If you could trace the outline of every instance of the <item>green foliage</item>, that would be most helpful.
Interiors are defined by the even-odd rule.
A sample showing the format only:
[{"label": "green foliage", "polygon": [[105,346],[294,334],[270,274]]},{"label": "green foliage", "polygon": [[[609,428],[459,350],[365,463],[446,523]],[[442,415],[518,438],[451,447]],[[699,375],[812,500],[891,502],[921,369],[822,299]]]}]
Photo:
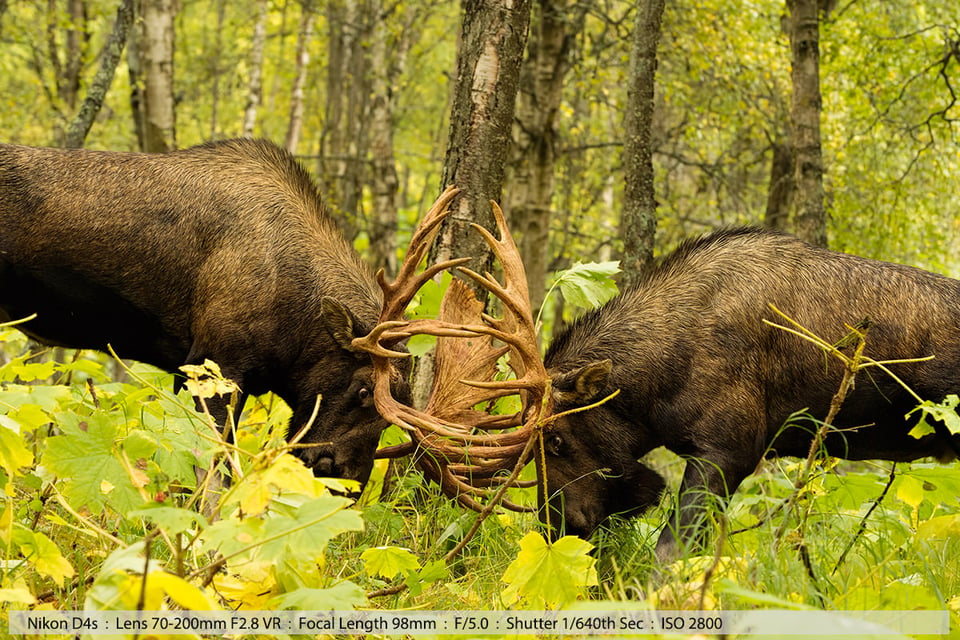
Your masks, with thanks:
[{"label": "green foliage", "polygon": [[556,272],[550,291],[558,286],[566,301],[582,309],[594,309],[600,306],[618,293],[618,289],[613,277],[620,272],[619,261],[609,261],[600,263],[582,263],[578,262],[568,269]]},{"label": "green foliage", "polygon": [[505,604],[512,605],[521,601],[531,609],[553,608],[573,602],[584,592],[582,588],[597,585],[597,574],[594,565],[596,561],[589,555],[594,546],[578,538],[571,536],[565,536],[550,544],[538,532],[530,532],[519,541],[520,551],[503,576],[503,581],[508,585],[503,595]]},{"label": "green foliage", "polygon": [[[819,469],[799,491],[800,512],[782,529],[782,503],[794,490],[797,464],[777,460],[744,484],[725,513],[712,515],[729,533],[705,554],[656,568],[651,550],[666,513],[657,510],[598,535],[595,555],[571,538],[549,544],[533,532],[533,516],[508,513],[489,518],[463,552],[448,563],[444,559],[475,519],[431,490],[413,465],[381,463],[358,508],[317,481],[283,450],[280,437],[290,411],[279,401],[264,398],[240,420],[235,448],[221,444],[188,395],[172,396],[170,378],[143,366],[123,367],[85,354],[69,362],[27,353],[23,335],[5,331],[6,351],[0,354],[0,546],[3,557],[0,599],[7,607],[136,608],[222,608],[428,607],[437,609],[558,606],[609,595],[656,607],[936,608],[960,609],[959,473],[952,467],[901,464],[887,489],[888,471],[861,464]],[[954,1],[928,0],[905,7],[872,1],[840,6],[822,25],[824,155],[833,248],[957,272],[960,231],[956,108],[946,82],[957,75],[957,56],[943,58],[958,25]],[[761,222],[769,189],[771,145],[788,135],[789,78],[786,39],[780,28],[784,2],[712,0],[667,5],[659,55],[656,156],[660,250],[714,225]],[[569,78],[555,123],[558,160],[550,242],[554,268],[574,264],[550,282],[571,306],[593,309],[612,295],[621,181],[623,89],[635,2],[572,3]],[[439,181],[449,84],[456,47],[457,3],[399,3],[384,19],[391,30],[420,29],[392,90],[400,195],[398,245],[402,247]],[[176,77],[178,146],[239,134],[249,76],[254,2],[225,2],[222,32],[208,3],[186,2],[178,13]],[[59,98],[50,38],[62,40],[68,21],[61,4],[9,3],[0,19],[0,129],[4,143],[56,144],[75,109]],[[264,99],[255,134],[281,141],[288,121],[298,3],[269,3]],[[307,166],[324,147],[329,16],[319,12],[312,41],[303,135]],[[125,60],[87,145],[118,150],[135,148]],[[87,80],[113,21],[116,2],[87,1],[89,41],[81,56]],[[210,486],[197,485],[194,469],[229,468],[233,479],[214,524],[205,516]],[[937,419],[957,434],[956,398],[919,407],[918,437]],[[424,290],[413,314],[434,315],[445,284]],[[370,599],[366,594],[402,582],[402,594]],[[430,348],[430,340],[417,338],[408,345],[415,354]],[[676,461],[658,461],[657,468],[676,469]],[[514,501],[535,504],[529,490]]]},{"label": "green foliage", "polygon": [[917,424],[910,432],[911,436],[918,438],[935,432],[934,426],[930,424],[928,420],[941,422],[951,434],[960,434],[960,417],[957,413],[957,407],[960,402],[960,398],[955,394],[950,394],[940,404],[929,400],[923,402],[907,416],[920,412],[920,418]]}]

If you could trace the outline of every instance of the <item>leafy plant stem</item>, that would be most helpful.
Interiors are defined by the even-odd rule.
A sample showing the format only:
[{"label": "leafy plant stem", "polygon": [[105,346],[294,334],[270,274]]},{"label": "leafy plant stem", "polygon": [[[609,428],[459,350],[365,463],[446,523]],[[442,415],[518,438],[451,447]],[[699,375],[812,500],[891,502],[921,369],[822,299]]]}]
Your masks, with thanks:
[{"label": "leafy plant stem", "polygon": [[[813,465],[822,449],[825,440],[848,392],[852,388],[856,374],[859,370],[866,338],[866,327],[862,331],[848,326],[852,337],[857,341],[853,356],[849,357],[834,346],[827,343],[809,331],[801,327],[802,335],[807,337],[833,355],[841,359],[844,364],[844,374],[838,390],[833,396],[828,413],[813,439],[802,471],[795,480],[794,489],[784,505],[784,517],[774,535],[775,540],[782,541],[792,513],[803,487],[808,483]],[[800,326],[788,318],[773,307],[775,311],[795,325]],[[804,521],[799,527],[802,533]]]}]

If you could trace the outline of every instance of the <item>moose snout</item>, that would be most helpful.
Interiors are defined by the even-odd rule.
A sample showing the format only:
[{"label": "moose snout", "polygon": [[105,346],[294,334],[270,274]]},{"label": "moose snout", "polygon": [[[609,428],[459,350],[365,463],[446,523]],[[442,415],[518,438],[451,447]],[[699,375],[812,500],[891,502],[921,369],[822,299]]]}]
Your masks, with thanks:
[{"label": "moose snout", "polygon": [[336,469],[333,457],[331,456],[321,456],[312,466],[315,475],[321,477],[337,477]]},{"label": "moose snout", "polygon": [[333,453],[315,448],[309,448],[300,452],[299,456],[306,466],[310,468],[316,477],[339,477],[339,470],[336,465]]}]

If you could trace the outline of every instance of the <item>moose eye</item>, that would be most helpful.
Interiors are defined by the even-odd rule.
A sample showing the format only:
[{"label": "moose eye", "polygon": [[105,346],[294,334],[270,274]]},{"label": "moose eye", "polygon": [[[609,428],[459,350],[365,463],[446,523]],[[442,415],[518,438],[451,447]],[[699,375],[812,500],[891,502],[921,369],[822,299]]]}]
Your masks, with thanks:
[{"label": "moose eye", "polygon": [[556,434],[552,434],[547,437],[545,444],[547,451],[554,456],[560,456],[563,443],[562,437]]},{"label": "moose eye", "polygon": [[370,391],[365,387],[362,388],[357,391],[357,397],[361,402],[365,402],[371,395]]}]

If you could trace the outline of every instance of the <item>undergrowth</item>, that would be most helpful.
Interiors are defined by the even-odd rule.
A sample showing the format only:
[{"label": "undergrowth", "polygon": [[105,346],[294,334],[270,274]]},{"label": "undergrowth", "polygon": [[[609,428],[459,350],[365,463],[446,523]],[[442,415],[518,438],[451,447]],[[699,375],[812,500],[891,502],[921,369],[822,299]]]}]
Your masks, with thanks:
[{"label": "undergrowth", "polygon": [[[652,552],[672,499],[637,519],[614,521],[587,544],[573,538],[549,545],[538,531],[535,515],[504,512],[489,517],[458,555],[446,558],[479,516],[457,506],[424,481],[412,460],[380,461],[359,503],[341,496],[338,482],[317,480],[282,447],[289,409],[269,396],[252,402],[238,424],[237,446],[227,447],[214,437],[209,417],[197,411],[188,392],[173,396],[171,376],[141,365],[126,366],[85,351],[60,361],[28,353],[24,337],[9,328],[0,335],[8,355],[0,368],[0,478],[4,485],[0,531],[3,556],[0,596],[4,609],[306,609],[355,608],[462,610],[540,609],[624,600],[659,609],[809,608],[834,610],[917,609],[960,609],[960,468],[933,464],[845,463],[819,459],[798,488],[795,480],[805,471],[805,460],[781,459],[768,462],[742,485],[725,511],[710,512],[718,535],[698,554],[661,567]],[[216,462],[232,476],[215,519],[203,502],[216,496],[196,483],[194,467],[208,468]],[[677,482],[683,461],[659,450],[650,463]],[[514,499],[535,505],[533,492]]]}]

